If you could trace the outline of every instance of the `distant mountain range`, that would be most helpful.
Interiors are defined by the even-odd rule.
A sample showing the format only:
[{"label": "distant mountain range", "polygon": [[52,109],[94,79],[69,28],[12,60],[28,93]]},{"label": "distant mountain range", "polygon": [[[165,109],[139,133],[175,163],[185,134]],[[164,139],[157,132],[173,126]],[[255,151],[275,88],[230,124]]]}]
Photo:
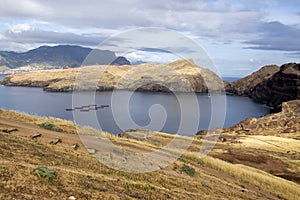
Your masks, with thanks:
[{"label": "distant mountain range", "polygon": [[11,51],[0,51],[0,66],[5,66],[11,68],[15,68],[23,66],[34,65],[41,65],[52,66],[56,68],[70,67],[74,68],[83,65],[101,64],[122,65],[130,65],[130,62],[124,57],[117,57],[114,52],[107,50],[101,50],[81,47],[79,46],[64,45],[54,46],[55,47],[47,46],[42,46],[38,48],[24,52],[20,53]]}]

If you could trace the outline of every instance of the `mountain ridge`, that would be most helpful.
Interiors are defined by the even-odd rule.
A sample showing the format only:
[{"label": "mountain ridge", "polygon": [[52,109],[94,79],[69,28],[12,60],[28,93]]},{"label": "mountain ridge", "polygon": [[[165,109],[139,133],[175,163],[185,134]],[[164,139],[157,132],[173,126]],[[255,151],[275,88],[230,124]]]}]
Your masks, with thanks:
[{"label": "mountain ridge", "polygon": [[[70,45],[60,45],[56,46],[41,46],[37,48],[24,52],[4,51],[0,51],[0,66],[5,66],[10,68],[14,68],[31,65],[40,65],[53,66],[57,68],[70,67],[78,67],[82,65],[95,64],[102,64],[123,65],[125,64],[130,65],[130,62],[124,57],[117,57],[114,52],[107,50],[93,49],[85,47]],[[92,51],[92,57],[90,56]],[[89,59],[86,60],[87,56]]]}]

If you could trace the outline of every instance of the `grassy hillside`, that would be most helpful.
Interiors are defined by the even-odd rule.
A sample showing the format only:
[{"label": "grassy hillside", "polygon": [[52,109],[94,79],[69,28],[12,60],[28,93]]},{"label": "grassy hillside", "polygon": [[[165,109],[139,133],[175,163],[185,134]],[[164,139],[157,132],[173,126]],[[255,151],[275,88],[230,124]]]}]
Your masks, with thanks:
[{"label": "grassy hillside", "polygon": [[[300,185],[257,169],[240,164],[232,164],[210,156],[200,159],[197,152],[202,141],[201,137],[197,137],[190,148],[174,163],[163,169],[153,172],[138,174],[133,174],[114,170],[104,165],[87,152],[76,133],[74,124],[68,121],[51,118],[42,118],[11,111],[0,110],[0,199],[66,199],[71,196],[82,199],[214,199],[297,199],[300,195]],[[115,144],[131,150],[153,151],[166,143],[175,136],[163,133],[153,133],[154,137],[144,140],[131,138],[125,133],[119,137],[88,128],[80,127],[88,135],[96,134],[108,136]],[[40,165],[57,171],[51,180],[37,175],[37,169]],[[60,132],[46,129],[40,124],[50,123],[57,127]],[[238,148],[245,150],[251,142],[248,138],[241,139],[242,145]],[[219,145],[227,146],[223,142],[219,142],[214,152],[220,152]],[[58,138],[62,141],[55,145],[48,143]],[[34,139],[30,136],[40,132],[42,136]],[[293,149],[299,153],[298,144],[294,143]],[[78,143],[79,147],[76,151],[71,146]],[[252,148],[259,149],[263,147],[254,144]],[[265,146],[265,150],[274,151]],[[233,144],[230,144],[230,148],[235,148]],[[274,152],[280,152],[275,147]],[[284,138],[278,141],[284,142]],[[289,144],[293,142],[288,139]]]}]

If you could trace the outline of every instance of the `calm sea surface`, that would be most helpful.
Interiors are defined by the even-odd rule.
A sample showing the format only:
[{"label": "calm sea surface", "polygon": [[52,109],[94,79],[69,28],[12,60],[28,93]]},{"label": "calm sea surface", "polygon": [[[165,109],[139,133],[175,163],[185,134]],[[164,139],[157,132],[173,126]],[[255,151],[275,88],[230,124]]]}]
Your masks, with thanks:
[{"label": "calm sea surface", "polygon": [[[112,92],[97,92],[91,99],[91,94],[87,92],[77,93],[76,96],[77,101],[72,100],[72,93],[53,93],[45,92],[40,88],[14,87],[8,87],[0,85],[0,108],[22,111],[27,113],[42,116],[49,116],[72,120],[74,119],[73,113],[76,113],[77,119],[79,115],[80,120],[75,120],[78,124],[91,126],[97,128],[101,127],[102,130],[117,134],[123,131],[123,126],[120,127],[117,123],[127,121],[128,115],[137,126],[128,123],[126,128],[146,127],[151,121],[151,114],[156,119],[165,114],[166,118],[165,122],[160,130],[164,132],[172,133],[176,133],[180,125],[181,117],[180,103],[175,95],[166,93],[134,92],[127,104],[125,103],[124,109],[121,105],[126,101],[126,97],[131,93],[128,91],[118,91],[113,93],[117,98],[113,103],[112,99]],[[270,108],[262,104],[257,103],[246,97],[226,96],[220,95],[216,98],[225,99],[224,103],[226,110],[226,117],[223,127],[229,127],[249,117],[258,117],[270,113]],[[200,120],[189,115],[185,115],[185,120],[197,125],[198,130],[208,129],[211,118],[212,98],[207,95],[200,94],[196,95],[197,104],[184,107],[184,109],[199,109],[200,113]],[[89,103],[101,105],[104,104],[110,105],[110,107],[90,112],[71,112],[64,110],[78,105],[78,99],[84,100],[89,99],[82,104]],[[179,95],[181,99],[189,100],[196,97],[192,95],[183,93]],[[220,109],[220,115],[222,115],[224,109]],[[161,112],[160,107],[163,107],[164,112]],[[99,124],[95,125],[95,118]]]},{"label": "calm sea surface", "polygon": [[222,79],[228,82],[232,82],[240,79],[239,77],[222,77]]}]

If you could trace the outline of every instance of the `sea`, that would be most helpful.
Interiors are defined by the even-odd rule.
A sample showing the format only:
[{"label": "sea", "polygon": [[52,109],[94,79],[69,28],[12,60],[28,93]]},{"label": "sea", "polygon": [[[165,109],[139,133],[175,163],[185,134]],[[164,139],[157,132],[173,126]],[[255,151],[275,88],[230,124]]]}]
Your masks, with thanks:
[{"label": "sea", "polygon": [[[259,117],[270,113],[270,108],[264,104],[258,103],[247,97],[235,96],[227,96],[224,94],[211,95],[207,94],[194,94],[184,93],[176,94],[170,93],[119,91],[91,92],[63,93],[44,92],[42,88],[17,87],[0,85],[0,109],[15,110],[39,116],[55,117],[74,121],[78,124],[95,128],[116,134],[118,134],[128,129],[142,128],[170,133],[177,133],[184,123],[194,126],[195,131],[211,129],[215,126],[222,127],[230,127],[237,123],[250,117]],[[108,107],[87,112],[82,112],[79,110],[71,111],[67,111],[66,108],[72,108],[86,104],[107,105]],[[229,77],[224,80],[233,81],[238,79]]]}]

